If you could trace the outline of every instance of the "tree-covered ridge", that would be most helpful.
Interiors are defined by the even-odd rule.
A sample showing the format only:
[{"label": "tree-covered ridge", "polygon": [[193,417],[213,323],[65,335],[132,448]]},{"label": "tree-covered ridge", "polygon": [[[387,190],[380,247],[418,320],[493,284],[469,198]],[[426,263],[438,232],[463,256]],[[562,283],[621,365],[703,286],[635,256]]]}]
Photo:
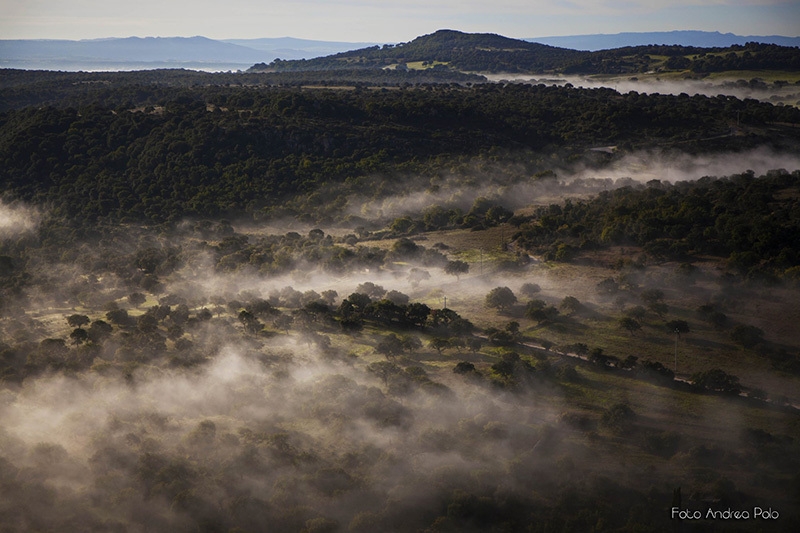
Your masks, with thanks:
[{"label": "tree-covered ridge", "polygon": [[322,73],[310,71],[244,73],[211,73],[179,69],[166,69],[125,72],[61,72],[0,69],[0,111],[33,106],[79,107],[91,103],[108,107],[154,105],[169,98],[175,89],[184,88],[200,89],[221,88],[232,90],[236,88],[302,87],[307,86],[344,89],[409,86],[424,84],[464,84],[485,82],[486,78],[479,75],[439,69],[419,70],[387,70],[341,69]]},{"label": "tree-covered ridge", "polygon": [[[590,146],[618,144],[643,147],[674,142],[697,149],[722,136],[727,147],[796,142],[797,129],[776,124],[800,124],[800,110],[727,97],[645,95],[634,93],[622,95],[608,89],[595,90],[524,85],[484,85],[472,87],[432,86],[394,90],[310,90],[281,88],[203,87],[171,89],[130,86],[108,89],[109,99],[131,98],[125,106],[110,107],[84,102],[76,108],[29,108],[0,114],[0,175],[4,191],[19,199],[53,206],[56,213],[92,222],[99,217],[159,221],[182,217],[258,213],[281,204],[294,194],[314,192],[326,184],[341,183],[361,177],[446,166],[453,157],[494,157],[498,154],[559,150],[581,154]],[[740,128],[748,128],[748,136],[736,136],[731,131],[732,117],[738,117]]]},{"label": "tree-covered ridge", "polygon": [[654,45],[629,47],[591,52],[577,51],[509,38],[493,34],[472,34],[449,30],[441,30],[432,34],[419,37],[407,43],[371,47],[308,60],[285,61],[278,59],[269,64],[257,64],[249,71],[322,71],[342,69],[378,69],[410,63],[426,62],[436,68],[474,72],[620,74],[667,70],[687,70],[697,73],[717,72],[731,70],[800,70],[800,48],[768,44],[750,43],[723,48],[707,48],[680,46]]},{"label": "tree-covered ridge", "polygon": [[471,34],[450,30],[440,30],[432,34],[419,37],[407,43],[371,47],[310,60],[288,61],[276,60],[268,65],[255,65],[251,70],[273,69],[279,71],[304,70],[325,70],[345,68],[382,68],[392,65],[423,61],[433,61],[442,62],[457,70],[488,72],[523,72],[552,70],[583,57],[586,53],[509,38],[494,34]]},{"label": "tree-covered ridge", "polygon": [[599,74],[619,74],[671,70],[681,71],[686,70],[699,74],[714,72],[771,70],[794,71],[800,70],[800,48],[758,43],[748,43],[744,45],[735,45],[725,48],[703,48],[697,47],[653,45],[621,48],[594,52],[576,62],[564,67],[563,73]]},{"label": "tree-covered ridge", "polygon": [[775,171],[758,178],[751,172],[719,179],[706,177],[699,180],[670,184],[655,180],[645,184],[603,192],[591,200],[572,202],[540,209],[534,220],[523,225],[516,237],[518,244],[529,249],[543,251],[550,257],[560,259],[568,258],[571,251],[609,245],[638,245],[655,257],[684,259],[690,255],[709,255],[727,258],[730,266],[740,272],[751,276],[788,274],[797,277],[800,264],[800,195],[798,191],[800,172]]}]

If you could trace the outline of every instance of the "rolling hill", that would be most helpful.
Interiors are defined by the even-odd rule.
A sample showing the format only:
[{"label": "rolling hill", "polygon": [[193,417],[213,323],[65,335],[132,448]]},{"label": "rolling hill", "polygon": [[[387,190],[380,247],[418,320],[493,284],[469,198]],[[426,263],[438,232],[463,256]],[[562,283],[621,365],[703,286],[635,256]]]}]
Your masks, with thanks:
[{"label": "rolling hill", "polygon": [[586,53],[509,38],[494,34],[472,34],[451,30],[440,30],[432,34],[418,37],[410,42],[393,45],[375,46],[304,61],[275,61],[268,65],[255,65],[254,70],[332,70],[344,68],[403,68],[410,63],[422,63],[433,68],[451,68],[464,71],[497,72],[523,72],[551,70],[582,59]]},{"label": "rolling hill", "polygon": [[421,36],[407,43],[364,48],[309,60],[291,61],[276,60],[269,64],[261,63],[250,68],[252,72],[325,71],[348,69],[444,69],[470,72],[493,73],[631,74],[664,71],[688,71],[702,74],[712,72],[743,70],[800,70],[800,49],[772,44],[750,43],[725,47],[706,48],[689,46],[667,45],[632,46],[594,52],[585,52],[509,38],[494,34],[472,34],[449,30],[440,30],[432,34]]}]

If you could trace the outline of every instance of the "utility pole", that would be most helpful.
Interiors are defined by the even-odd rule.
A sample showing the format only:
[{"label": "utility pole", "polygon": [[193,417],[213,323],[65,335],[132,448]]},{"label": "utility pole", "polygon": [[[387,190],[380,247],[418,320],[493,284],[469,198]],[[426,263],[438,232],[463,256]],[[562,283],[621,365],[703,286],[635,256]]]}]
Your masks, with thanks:
[{"label": "utility pole", "polygon": [[443,309],[447,309],[446,298],[446,296],[444,296],[444,304]]}]

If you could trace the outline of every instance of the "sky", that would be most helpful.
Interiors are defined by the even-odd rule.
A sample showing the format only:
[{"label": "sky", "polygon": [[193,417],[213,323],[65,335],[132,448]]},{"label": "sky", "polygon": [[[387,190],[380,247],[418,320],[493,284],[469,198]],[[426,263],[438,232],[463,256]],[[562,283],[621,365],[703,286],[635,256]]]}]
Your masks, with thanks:
[{"label": "sky", "polygon": [[0,39],[87,39],[136,36],[185,37],[200,35],[214,39],[235,39],[287,36],[317,40],[390,43],[404,42],[439,29],[494,33],[516,38],[523,38],[606,33],[693,30],[716,31],[741,35],[771,35],[800,36],[800,0],[462,0],[410,0],[396,1],[374,0],[225,0],[0,0]]}]

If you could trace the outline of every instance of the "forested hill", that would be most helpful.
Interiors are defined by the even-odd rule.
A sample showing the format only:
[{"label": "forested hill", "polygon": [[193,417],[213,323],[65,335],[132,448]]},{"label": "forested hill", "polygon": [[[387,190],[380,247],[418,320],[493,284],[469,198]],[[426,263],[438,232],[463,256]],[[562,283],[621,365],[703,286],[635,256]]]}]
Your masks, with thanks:
[{"label": "forested hill", "polygon": [[[0,113],[0,194],[52,208],[52,213],[91,223],[99,218],[161,221],[190,216],[269,214],[295,196],[306,195],[337,184],[358,184],[360,178],[445,171],[457,160],[492,161],[506,153],[535,160],[534,153],[581,155],[593,146],[619,145],[622,149],[677,146],[684,150],[704,151],[769,145],[785,150],[800,146],[800,110],[730,97],[677,96],[618,93],[612,90],[515,84],[441,85],[379,89],[330,90],[293,88],[199,86],[177,88],[137,85],[104,88],[104,101],[92,93],[73,107],[32,107]],[[297,212],[321,214],[321,198],[311,199]],[[329,192],[329,206],[341,205]],[[347,188],[340,188],[341,199],[346,203]],[[117,102],[111,107],[97,102]]]},{"label": "forested hill", "polygon": [[346,68],[383,68],[388,66],[418,62],[433,62],[446,64],[451,68],[466,71],[495,72],[523,72],[552,70],[579,60],[586,55],[582,52],[509,38],[494,34],[472,34],[451,30],[440,30],[432,34],[419,37],[407,43],[392,45],[376,46],[305,61],[286,61],[276,60],[268,65],[262,64],[254,66],[254,70],[272,69],[277,70],[326,70]]},{"label": "forested hill", "polygon": [[342,69],[423,68],[446,69],[470,72],[620,74],[656,71],[687,71],[702,73],[741,70],[800,70],[800,48],[758,43],[709,48],[657,45],[637,46],[590,52],[573,50],[513,39],[493,34],[472,34],[449,30],[441,30],[432,34],[419,37],[407,43],[371,47],[310,60],[288,61],[276,60],[269,64],[262,63],[253,66],[249,71],[322,71]]}]

